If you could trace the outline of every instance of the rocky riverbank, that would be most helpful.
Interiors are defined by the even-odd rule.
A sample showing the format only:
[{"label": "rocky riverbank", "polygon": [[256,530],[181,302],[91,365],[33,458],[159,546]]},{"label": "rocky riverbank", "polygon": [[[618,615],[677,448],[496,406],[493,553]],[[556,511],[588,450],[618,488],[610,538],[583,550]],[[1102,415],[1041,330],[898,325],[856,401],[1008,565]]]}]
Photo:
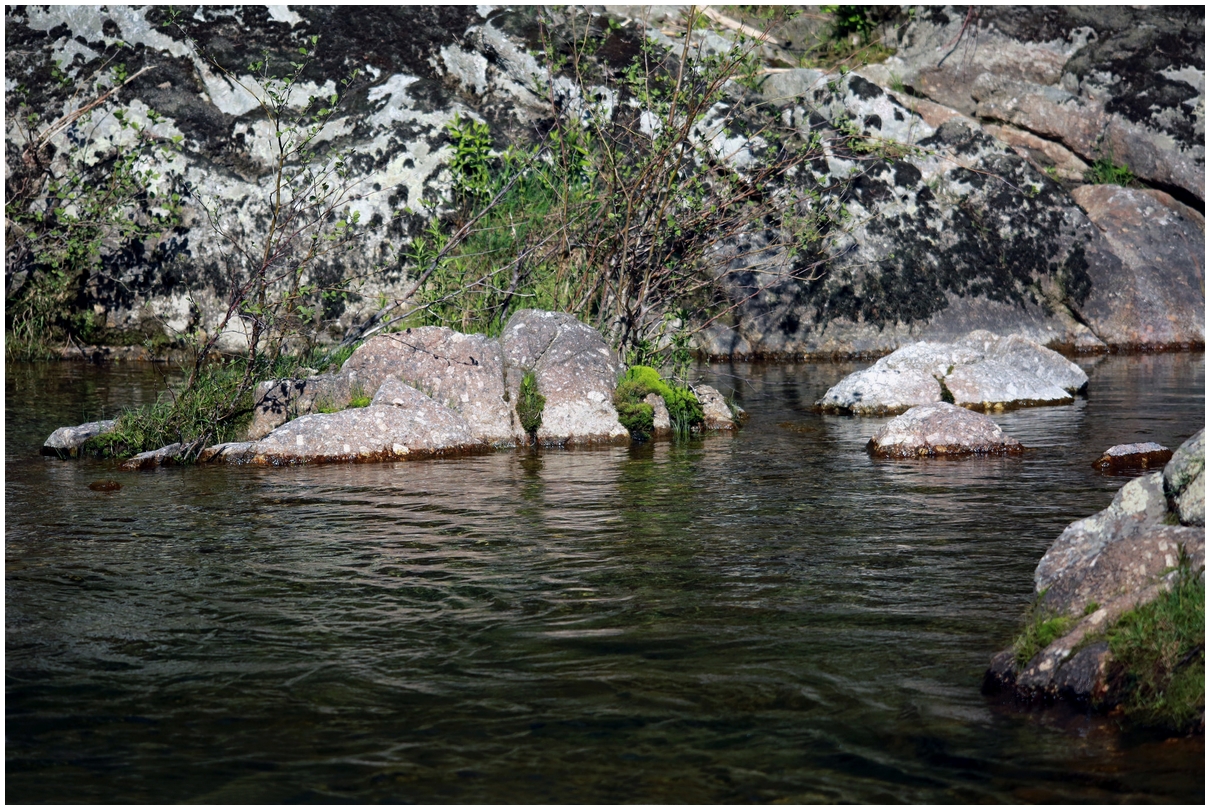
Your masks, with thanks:
[{"label": "rocky riverbank", "polygon": [[[1147,719],[1187,728],[1204,729],[1204,636],[1182,634],[1180,616],[1155,623],[1142,633],[1142,642],[1156,648],[1145,665],[1136,660],[1121,661],[1124,640],[1143,613],[1178,589],[1191,588],[1203,601],[1174,609],[1195,612],[1188,619],[1204,628],[1205,507],[1205,430],[1182,444],[1162,471],[1134,479],[1121,488],[1107,509],[1072,524],[1053,542],[1034,572],[1036,602],[1015,645],[995,655],[986,674],[984,688],[990,694],[1006,694],[1025,702],[1060,699],[1104,711],[1119,706],[1140,707]],[[1199,672],[1202,685],[1182,698],[1193,705],[1181,705],[1174,684]]]}]

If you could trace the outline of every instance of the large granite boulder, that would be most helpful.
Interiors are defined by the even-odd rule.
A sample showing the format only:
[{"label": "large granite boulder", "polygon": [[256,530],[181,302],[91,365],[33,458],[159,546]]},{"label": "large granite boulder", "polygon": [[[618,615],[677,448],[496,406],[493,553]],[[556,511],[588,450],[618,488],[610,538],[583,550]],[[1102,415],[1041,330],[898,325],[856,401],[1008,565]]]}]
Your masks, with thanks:
[{"label": "large granite boulder", "polygon": [[511,317],[500,337],[507,377],[508,395],[515,409],[523,373],[534,372],[539,392],[545,397],[545,405],[536,438],[542,444],[610,443],[627,441],[630,433],[621,424],[612,402],[613,392],[625,367],[597,331],[567,314],[536,310],[520,310]]},{"label": "large granite boulder", "polygon": [[985,415],[946,403],[915,406],[879,429],[869,441],[868,448],[872,455],[891,458],[956,457],[975,455],[1017,455],[1025,450],[1018,441],[1006,435],[994,421]]},{"label": "large granite boulder", "polygon": [[1080,306],[1080,314],[1088,325],[1108,344],[1124,348],[1197,348],[1205,345],[1204,226],[1199,216],[1164,192],[1107,185],[1084,185],[1073,190],[1073,196],[1108,241],[1112,253],[1091,259],[1088,271],[1092,282],[1087,300]]},{"label": "large granite boulder", "polygon": [[1132,480],[1120,489],[1107,509],[1069,525],[1045,553],[1034,572],[1036,599],[1030,621],[1062,621],[1062,634],[1023,662],[1016,650],[1008,649],[994,656],[985,679],[986,692],[1007,690],[1021,697],[1066,697],[1085,705],[1110,705],[1118,698],[1112,679],[1113,660],[1103,636],[1127,611],[1152,600],[1180,578],[1182,561],[1194,574],[1205,570],[1204,512],[1183,514],[1172,509],[1172,500],[1196,489],[1203,499],[1204,430],[1183,445],[1163,473],[1157,472]]},{"label": "large granite boulder", "polygon": [[1050,349],[1020,336],[1001,337],[979,329],[952,343],[921,342],[906,346],[880,359],[870,368],[851,374],[830,389],[815,405],[823,411],[868,415],[901,413],[912,406],[948,401],[957,405],[988,410],[1023,406],[1069,404],[1075,394],[1087,385],[1087,375],[1076,365]]},{"label": "large granite boulder", "polygon": [[42,455],[53,455],[62,458],[73,458],[77,456],[82,445],[91,438],[113,431],[116,426],[116,420],[100,420],[72,427],[61,427],[55,430],[46,440],[41,449]]},{"label": "large granite boulder", "polygon": [[484,450],[488,446],[475,438],[467,422],[461,415],[418,390],[396,380],[388,380],[377,391],[370,406],[331,413],[309,414],[291,420],[256,442],[231,443],[210,448],[199,457],[201,461],[268,465],[343,462],[387,461]]},{"label": "large granite boulder", "polygon": [[491,444],[512,444],[522,435],[519,424],[513,417],[506,393],[504,364],[500,342],[480,334],[467,335],[442,327],[419,327],[373,337],[357,348],[342,366],[341,375],[349,380],[349,384],[372,392],[389,379],[400,380],[420,390],[463,416],[477,440]]}]

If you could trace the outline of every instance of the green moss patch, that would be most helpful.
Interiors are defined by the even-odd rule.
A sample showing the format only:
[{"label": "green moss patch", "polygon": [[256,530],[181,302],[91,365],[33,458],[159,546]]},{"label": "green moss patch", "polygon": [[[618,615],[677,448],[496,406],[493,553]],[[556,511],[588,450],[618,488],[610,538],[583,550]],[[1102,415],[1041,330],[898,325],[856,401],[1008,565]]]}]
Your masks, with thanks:
[{"label": "green moss patch", "polygon": [[668,410],[673,431],[678,434],[687,434],[702,424],[704,420],[702,408],[696,396],[690,389],[670,384],[663,379],[657,370],[648,366],[635,365],[628,370],[615,389],[614,402],[621,422],[637,440],[643,441],[650,437],[653,431],[654,408],[642,400],[652,392],[662,397]]},{"label": "green moss patch", "polygon": [[542,415],[545,404],[545,397],[539,392],[535,374],[531,371],[524,373],[519,387],[517,407],[517,411],[523,430],[536,442],[536,433],[542,423]]}]

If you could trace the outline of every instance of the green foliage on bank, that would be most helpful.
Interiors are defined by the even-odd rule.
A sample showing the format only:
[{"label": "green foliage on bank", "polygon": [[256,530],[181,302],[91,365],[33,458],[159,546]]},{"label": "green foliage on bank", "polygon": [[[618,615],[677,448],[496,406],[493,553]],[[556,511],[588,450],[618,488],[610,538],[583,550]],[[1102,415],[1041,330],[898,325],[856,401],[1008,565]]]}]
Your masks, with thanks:
[{"label": "green foliage on bank", "polygon": [[1040,652],[1052,643],[1070,632],[1077,622],[1075,618],[1063,615],[1055,615],[1041,607],[1042,593],[1028,616],[1025,626],[1014,641],[1013,648],[1015,660],[1019,667],[1024,667]]},{"label": "green foliage on bank", "polygon": [[1181,730],[1191,727],[1204,714],[1205,700],[1204,604],[1205,600],[1204,567],[1195,572],[1183,552],[1177,582],[1153,601],[1132,610],[1120,617],[1107,634],[1110,650],[1114,659],[1123,671],[1124,707],[1128,716],[1143,722]]}]

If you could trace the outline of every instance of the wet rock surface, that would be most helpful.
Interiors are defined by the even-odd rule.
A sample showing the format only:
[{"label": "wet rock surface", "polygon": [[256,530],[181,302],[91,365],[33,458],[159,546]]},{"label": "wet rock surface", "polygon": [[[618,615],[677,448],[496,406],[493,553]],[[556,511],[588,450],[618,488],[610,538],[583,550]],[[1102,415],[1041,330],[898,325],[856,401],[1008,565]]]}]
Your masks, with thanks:
[{"label": "wet rock surface", "polygon": [[823,411],[867,415],[900,413],[913,406],[952,400],[953,404],[989,410],[1008,407],[1068,404],[1087,383],[1087,376],[1079,367],[1056,352],[1020,336],[1002,337],[979,329],[952,343],[919,342],[902,348],[882,358],[869,368],[850,375],[827,391],[815,406]]},{"label": "wet rock surface", "polygon": [[1143,442],[1130,444],[1116,445],[1106,450],[1104,454],[1093,463],[1094,468],[1107,472],[1115,472],[1123,470],[1157,468],[1167,463],[1172,458],[1172,450],[1153,442]]},{"label": "wet rock surface", "polygon": [[63,458],[73,458],[77,456],[82,445],[89,439],[112,431],[116,426],[116,420],[101,420],[70,427],[62,427],[55,430],[46,440],[41,449],[42,455],[51,455]]},{"label": "wet rock surface", "polygon": [[188,447],[181,443],[174,443],[158,449],[137,454],[121,463],[120,469],[127,471],[150,470],[165,466],[170,466],[177,463],[177,458],[187,451]]},{"label": "wet rock surface", "polygon": [[872,455],[889,458],[956,457],[975,455],[1013,455],[1022,453],[1024,449],[1018,441],[1004,434],[1000,427],[988,416],[946,403],[915,406],[879,429],[869,441],[868,449]]},{"label": "wet rock surface", "polygon": [[1027,699],[1063,697],[1084,705],[1108,706],[1119,698],[1111,678],[1113,658],[1100,636],[1129,610],[1152,600],[1175,582],[1182,554],[1192,571],[1204,570],[1205,556],[1204,512],[1173,510],[1174,503],[1194,490],[1204,499],[1204,430],[1183,444],[1163,471],[1139,477],[1122,486],[1107,509],[1069,525],[1045,553],[1035,572],[1036,608],[1043,616],[1067,617],[1074,622],[1066,633],[1021,665],[1012,649],[996,654],[985,677],[985,692],[1008,692]]}]

